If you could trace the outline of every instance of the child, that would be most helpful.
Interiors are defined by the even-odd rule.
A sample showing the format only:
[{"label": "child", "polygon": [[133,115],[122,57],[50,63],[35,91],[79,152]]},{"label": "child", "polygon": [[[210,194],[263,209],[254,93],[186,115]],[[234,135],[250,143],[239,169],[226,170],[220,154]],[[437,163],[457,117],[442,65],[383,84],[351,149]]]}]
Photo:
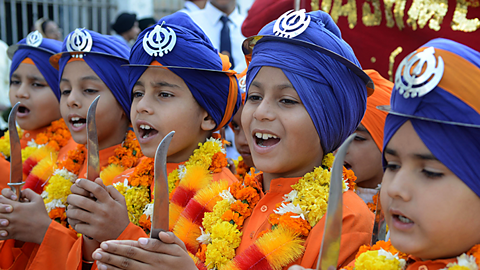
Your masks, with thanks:
[{"label": "child", "polygon": [[[247,175],[243,183],[237,183],[211,197],[218,202],[202,216],[200,235],[197,239],[191,231],[196,227],[180,221],[171,233],[159,233],[161,241],[143,238],[138,241],[104,242],[93,256],[99,263],[100,270],[109,265],[120,268],[123,262],[133,269],[150,266],[159,269],[195,269],[195,265],[201,269],[284,269],[295,262],[307,267],[315,266],[323,237],[327,201],[322,200],[328,191],[329,175],[326,168],[332,165],[332,152],[355,130],[363,116],[366,104],[367,92],[365,86],[366,77],[358,67],[353,65],[346,66],[322,53],[325,47],[359,65],[351,49],[340,37],[340,33],[328,14],[320,11],[305,14],[305,10],[283,15],[278,22],[269,23],[257,36],[245,41],[253,51],[247,75],[247,98],[242,114],[242,123],[256,168],[264,173],[256,178]],[[354,192],[349,190],[343,194],[343,226],[338,265],[345,265],[354,258],[357,247],[370,241],[373,224],[373,215],[362,201]],[[289,16],[297,19],[292,21],[299,27],[292,32],[274,25]],[[183,217],[198,214],[186,210],[195,210],[187,205]],[[275,32],[281,32],[290,38],[273,36]],[[352,180],[353,176],[345,170],[344,178]],[[200,195],[196,202],[208,199]],[[352,70],[364,78],[363,82]],[[191,261],[188,252],[196,259]]]},{"label": "child", "polygon": [[[8,49],[8,54],[12,61],[10,76],[10,89],[9,94],[11,105],[21,102],[16,119],[18,124],[21,129],[19,133],[22,150],[22,155],[25,160],[39,148],[38,145],[44,145],[48,142],[53,141],[52,136],[48,137],[48,141],[43,140],[53,122],[61,118],[59,106],[60,92],[58,85],[58,71],[51,67],[48,61],[49,57],[61,50],[61,42],[44,38],[36,30]],[[10,146],[8,132],[6,135],[0,139],[0,170],[2,173],[0,180],[0,188],[6,188],[9,180],[10,164],[4,159],[10,157]],[[62,140],[57,140],[57,146],[54,150],[56,153],[61,147],[65,146],[70,137],[67,129],[65,125],[61,122],[62,127],[57,131],[58,137]],[[31,162],[26,162],[25,167],[32,168]],[[36,139],[40,133],[39,140]]]},{"label": "child", "polygon": [[[115,185],[124,196],[127,204],[122,216],[128,213],[131,222],[126,227],[118,223],[119,215],[91,216],[95,221],[83,219],[86,211],[93,212],[82,205],[91,204],[91,200],[81,193],[69,195],[69,199],[76,207],[86,209],[73,212],[68,211],[68,217],[88,224],[81,232],[99,241],[118,239],[136,239],[147,236],[150,227],[150,216],[148,212],[153,181],[153,159],[157,147],[164,136],[173,130],[175,134],[168,149],[167,170],[172,201],[176,203],[171,206],[170,215],[171,227],[175,224],[181,210],[186,206],[197,190],[208,184],[212,178],[215,182],[221,179],[230,183],[237,182],[236,177],[228,170],[224,149],[220,140],[210,139],[212,132],[218,130],[228,124],[238,108],[240,104],[237,82],[234,71],[229,71],[228,57],[221,57],[205,35],[185,13],[177,13],[163,19],[155,25],[142,32],[131,51],[129,73],[129,88],[132,92],[132,100],[131,120],[143,152],[146,158],[135,168],[123,173]],[[87,247],[89,239],[84,237],[78,241],[70,253],[67,268],[72,269],[81,267],[83,255],[84,263],[89,261],[94,250]],[[81,180],[74,185],[90,192],[97,198],[103,198],[103,190],[98,188],[100,184]],[[120,193],[110,192],[113,198],[103,201],[97,199],[98,208],[107,201],[113,201]],[[112,229],[106,234],[102,227],[107,225]],[[156,40],[153,35],[164,35],[160,40]],[[164,52],[160,44],[171,48]],[[118,226],[114,230],[111,226]]]},{"label": "child", "polygon": [[[97,96],[101,95],[97,109],[96,118],[100,156],[101,175],[107,174],[112,178],[123,170],[135,165],[141,155],[139,147],[135,147],[136,140],[132,131],[128,132],[130,105],[127,90],[127,71],[122,65],[128,64],[128,48],[112,37],[103,35],[84,29],[76,29],[65,40],[62,47],[62,53],[53,56],[50,60],[53,66],[59,69],[61,96],[60,104],[62,115],[70,130],[73,138],[79,145],[74,151],[70,151],[66,160],[57,164],[57,168],[49,178],[43,194],[44,200],[29,189],[25,190],[23,195],[29,199],[31,203],[18,203],[0,197],[0,203],[10,205],[15,210],[0,214],[0,218],[7,221],[6,225],[2,225],[2,231],[8,233],[1,239],[12,239],[26,242],[22,248],[23,254],[10,263],[15,266],[22,265],[30,269],[44,268],[64,268],[68,252],[76,239],[76,233],[72,230],[65,228],[66,222],[65,210],[70,187],[77,177],[85,177],[86,173],[86,124],[87,111],[91,103]],[[109,206],[109,213],[116,213],[121,205],[117,203]],[[4,197],[10,198],[8,190],[3,190]],[[73,219],[70,225],[77,229],[78,225]],[[51,222],[51,218],[63,223]],[[128,216],[125,221],[128,225]]]},{"label": "child", "polygon": [[480,265],[480,237],[478,230],[480,223],[480,193],[478,177],[476,173],[480,150],[480,105],[479,100],[480,53],[464,45],[445,39],[433,39],[405,58],[400,64],[396,74],[395,84],[391,100],[391,109],[385,123],[384,152],[384,163],[386,167],[381,190],[381,201],[387,223],[389,227],[391,243],[379,243],[372,248],[362,247],[355,262],[355,269],[427,269],[431,270],[444,269],[477,269]]},{"label": "child", "polygon": [[377,106],[389,104],[390,95],[394,84],[385,79],[377,72],[373,70],[364,70],[372,79],[375,85],[375,92],[367,98],[367,107],[365,115],[355,132],[357,135],[348,150],[345,160],[345,167],[354,171],[357,178],[356,182],[356,192],[364,201],[370,205],[374,205],[373,195],[376,195],[383,176],[383,172],[381,150],[383,143],[383,130],[385,119],[388,113],[376,109]]}]

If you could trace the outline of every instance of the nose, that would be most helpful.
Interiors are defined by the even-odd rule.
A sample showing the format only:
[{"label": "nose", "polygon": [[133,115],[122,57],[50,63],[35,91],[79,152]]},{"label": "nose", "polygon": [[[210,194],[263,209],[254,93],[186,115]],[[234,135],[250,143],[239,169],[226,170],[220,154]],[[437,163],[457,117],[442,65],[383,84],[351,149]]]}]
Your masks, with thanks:
[{"label": "nose", "polygon": [[28,99],[30,97],[29,88],[27,83],[21,83],[20,87],[15,91],[15,97],[19,99],[21,98],[26,99]]},{"label": "nose", "polygon": [[73,88],[67,98],[67,106],[73,108],[73,107],[80,108],[82,107],[80,99],[80,93],[77,93],[81,91],[75,91]]},{"label": "nose", "polygon": [[413,177],[409,171],[405,168],[401,168],[396,172],[386,171],[383,180],[382,185],[382,189],[386,187],[388,196],[392,198],[396,198],[400,199],[404,201],[410,201],[412,198],[411,185]]},{"label": "nose", "polygon": [[275,115],[273,109],[273,102],[265,98],[260,102],[260,103],[255,110],[253,114],[254,119],[258,120],[259,121],[271,121],[275,119]]},{"label": "nose", "polygon": [[154,111],[152,106],[150,105],[149,98],[148,98],[145,96],[144,96],[137,102],[132,104],[132,107],[135,107],[135,111],[140,114],[153,114]]}]

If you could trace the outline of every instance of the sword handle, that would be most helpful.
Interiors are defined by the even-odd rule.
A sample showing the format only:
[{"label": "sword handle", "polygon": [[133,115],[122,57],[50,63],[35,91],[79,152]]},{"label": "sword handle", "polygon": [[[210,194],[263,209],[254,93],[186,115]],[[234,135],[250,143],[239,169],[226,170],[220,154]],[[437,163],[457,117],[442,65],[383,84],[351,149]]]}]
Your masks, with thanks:
[{"label": "sword handle", "polygon": [[160,240],[159,237],[159,233],[162,232],[166,232],[166,230],[160,229],[152,229],[150,233],[150,238],[151,238],[155,239]]},{"label": "sword handle", "polygon": [[25,182],[21,182],[19,183],[8,183],[8,185],[17,196],[17,201],[20,201],[21,194],[21,190],[22,186],[26,183]]}]

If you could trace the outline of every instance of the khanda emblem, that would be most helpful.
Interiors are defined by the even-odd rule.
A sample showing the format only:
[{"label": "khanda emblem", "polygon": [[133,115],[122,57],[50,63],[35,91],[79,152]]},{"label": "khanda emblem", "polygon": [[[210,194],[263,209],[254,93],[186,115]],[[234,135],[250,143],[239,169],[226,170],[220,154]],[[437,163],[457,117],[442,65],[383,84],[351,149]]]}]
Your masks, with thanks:
[{"label": "khanda emblem", "polygon": [[157,57],[162,57],[172,51],[176,43],[177,38],[175,31],[168,27],[163,27],[164,22],[160,25],[156,25],[153,30],[146,33],[143,39],[143,47],[146,53],[154,57],[159,56]]},{"label": "khanda emblem", "polygon": [[238,84],[239,88],[241,93],[245,93],[246,91],[246,76],[243,76],[243,77],[239,79]]},{"label": "khanda emblem", "polygon": [[26,44],[30,46],[37,47],[41,45],[43,38],[44,37],[40,34],[38,30],[35,31],[30,33],[29,33],[26,38]]},{"label": "khanda emblem", "polygon": [[432,46],[421,52],[416,51],[408,55],[400,64],[397,70],[395,80],[395,87],[404,98],[412,98],[424,96],[435,88],[442,78],[444,71],[444,62],[442,57],[438,56],[438,60],[435,54],[435,50]]},{"label": "khanda emblem", "polygon": [[86,30],[77,28],[77,29],[67,37],[66,47],[69,52],[90,52],[92,48],[93,42],[93,40],[91,34]]},{"label": "khanda emblem", "polygon": [[278,36],[288,38],[293,38],[299,35],[305,31],[309,25],[311,18],[310,16],[307,16],[305,9],[297,11],[290,10],[285,13],[275,22],[273,30],[275,35]]}]

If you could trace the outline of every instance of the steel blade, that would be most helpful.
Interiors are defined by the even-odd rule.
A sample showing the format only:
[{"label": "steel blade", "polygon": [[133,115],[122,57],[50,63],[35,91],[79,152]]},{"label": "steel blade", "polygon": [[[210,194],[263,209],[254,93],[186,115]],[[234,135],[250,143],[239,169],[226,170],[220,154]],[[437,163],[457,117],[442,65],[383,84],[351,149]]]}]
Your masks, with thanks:
[{"label": "steel blade", "polygon": [[374,202],[376,204],[376,208],[374,226],[372,233],[371,246],[375,244],[379,241],[385,241],[386,237],[386,222],[383,210],[381,206],[380,199],[380,189],[377,194],[377,200],[378,201]]},{"label": "steel blade", "polygon": [[166,168],[168,148],[171,141],[176,131],[170,131],[162,140],[156,150],[154,166],[154,205],[151,226],[150,237],[158,239],[159,232],[164,231],[168,231],[169,227],[169,202],[168,181]]},{"label": "steel blade", "polygon": [[97,106],[100,96],[97,96],[90,106],[87,113],[87,148],[88,152],[87,161],[87,179],[93,181],[98,177],[99,177],[100,169],[99,151],[97,130],[96,123],[96,110]]},{"label": "steel blade", "polygon": [[10,141],[10,183],[8,184],[12,190],[17,194],[17,200],[20,200],[20,190],[24,183],[23,180],[23,172],[22,157],[20,140],[17,129],[16,124],[16,117],[19,107],[21,103],[17,102],[13,107],[9,115],[8,122],[9,133]]},{"label": "steel blade", "polygon": [[317,270],[335,270],[337,267],[340,247],[343,213],[343,166],[345,157],[349,146],[357,134],[351,134],[344,142],[336,153],[331,173],[329,197],[326,215],[326,219],[322,243],[319,255],[319,259],[317,265]]}]

